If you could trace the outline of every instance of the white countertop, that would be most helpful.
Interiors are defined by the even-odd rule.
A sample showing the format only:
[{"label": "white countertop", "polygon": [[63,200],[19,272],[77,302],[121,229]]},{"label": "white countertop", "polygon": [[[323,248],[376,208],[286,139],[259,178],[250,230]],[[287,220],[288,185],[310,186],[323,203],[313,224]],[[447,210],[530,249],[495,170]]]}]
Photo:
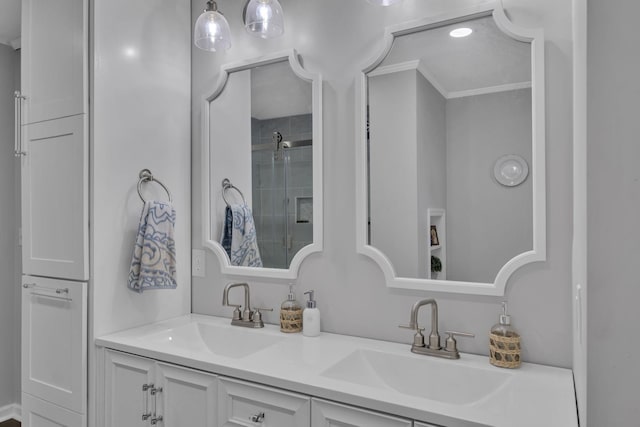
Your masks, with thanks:
[{"label": "white countertop", "polygon": [[[300,334],[283,334],[275,325],[267,325],[262,329],[253,329],[230,326],[230,319],[192,314],[115,333],[95,339],[97,345],[222,375],[246,380],[421,421],[452,427],[490,426],[499,427],[577,427],[575,396],[571,370],[525,363],[517,370],[502,369],[491,366],[487,356],[461,354],[460,360],[447,360],[410,353],[410,345],[325,333],[317,337],[305,337]],[[449,368],[455,366],[484,370],[509,377],[498,390],[479,400],[466,404],[452,404],[396,392],[383,388],[352,383],[321,374],[333,365],[356,350],[370,350],[419,359],[422,363]],[[173,339],[171,332],[192,322],[220,326],[228,325],[232,333],[237,330],[256,335],[256,339],[277,338],[277,343],[243,357],[232,357],[211,352],[196,340]]]}]

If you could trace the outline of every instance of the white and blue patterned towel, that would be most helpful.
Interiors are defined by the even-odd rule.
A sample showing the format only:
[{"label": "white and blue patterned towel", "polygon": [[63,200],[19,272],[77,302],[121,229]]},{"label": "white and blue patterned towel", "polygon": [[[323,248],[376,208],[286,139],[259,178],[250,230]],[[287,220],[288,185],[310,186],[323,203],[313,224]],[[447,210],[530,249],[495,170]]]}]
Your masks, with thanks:
[{"label": "white and blue patterned towel", "polygon": [[128,287],[137,292],[141,293],[145,290],[154,289],[173,289],[177,287],[176,274],[176,256],[174,236],[174,231],[176,216],[175,210],[170,203],[157,201],[148,201],[144,205],[136,238],[128,281]]},{"label": "white and blue patterned towel", "polygon": [[[222,243],[230,258],[231,265],[238,266],[263,267],[258,246],[254,221],[251,210],[245,203],[240,205],[233,205],[225,210],[225,223],[223,228]],[[229,221],[229,209],[233,220]],[[228,242],[229,236],[231,237],[230,246]]]}]

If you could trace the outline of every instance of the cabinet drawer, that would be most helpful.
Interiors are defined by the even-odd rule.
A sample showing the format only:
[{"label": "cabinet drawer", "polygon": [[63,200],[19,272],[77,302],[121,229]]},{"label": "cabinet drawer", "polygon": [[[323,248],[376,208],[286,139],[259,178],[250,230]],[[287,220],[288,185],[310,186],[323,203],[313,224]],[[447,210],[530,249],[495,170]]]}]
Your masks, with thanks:
[{"label": "cabinet drawer", "polygon": [[412,421],[345,405],[313,398],[312,401],[312,412],[311,427],[342,427],[346,426],[353,427],[412,427]]},{"label": "cabinet drawer", "polygon": [[220,378],[218,388],[218,426],[223,427],[233,427],[237,426],[250,427],[303,427],[309,425],[310,413],[310,397],[283,391],[263,386],[226,378]]},{"label": "cabinet drawer", "polygon": [[32,396],[26,393],[22,393],[22,427],[86,427],[86,420],[85,416],[63,408]]}]

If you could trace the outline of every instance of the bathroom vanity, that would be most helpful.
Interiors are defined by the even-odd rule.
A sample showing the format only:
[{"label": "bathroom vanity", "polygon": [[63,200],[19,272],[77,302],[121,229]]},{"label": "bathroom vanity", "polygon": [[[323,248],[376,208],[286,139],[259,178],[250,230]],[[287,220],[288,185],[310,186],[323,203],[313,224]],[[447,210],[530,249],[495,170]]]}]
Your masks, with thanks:
[{"label": "bathroom vanity", "polygon": [[281,334],[276,326],[266,325],[264,329],[250,329],[231,326],[229,319],[192,314],[112,334],[95,340],[99,350],[97,416],[99,426],[235,426],[315,427],[347,424],[367,427],[424,426],[462,427],[481,426],[512,427],[540,426],[577,427],[575,396],[571,370],[524,363],[519,370],[501,370],[490,365],[487,357],[465,354],[458,360],[447,360],[412,354],[409,345],[324,333],[312,339],[298,334]]}]

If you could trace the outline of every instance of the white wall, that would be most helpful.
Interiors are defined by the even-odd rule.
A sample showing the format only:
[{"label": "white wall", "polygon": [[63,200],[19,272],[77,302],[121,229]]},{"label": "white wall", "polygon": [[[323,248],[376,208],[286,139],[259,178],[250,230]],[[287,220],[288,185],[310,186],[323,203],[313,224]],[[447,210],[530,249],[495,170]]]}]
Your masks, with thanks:
[{"label": "white wall", "polygon": [[[224,90],[210,105],[210,120],[211,149],[210,153],[211,165],[211,196],[213,200],[211,205],[212,221],[212,240],[219,241],[221,236],[224,222],[225,203],[221,183],[224,178],[228,178],[232,184],[241,190],[250,207],[253,199],[252,194],[251,153],[251,70],[245,70],[232,73],[229,77]],[[225,196],[230,203],[238,203],[242,200],[236,191],[231,190],[226,192]]]},{"label": "white wall", "polygon": [[494,161],[503,156],[513,154],[521,156],[531,166],[532,147],[531,92],[528,88],[514,91],[502,92],[447,100],[446,115],[447,139],[447,280],[493,282],[500,268],[510,259],[533,248],[532,181],[530,175],[520,186],[506,187],[498,183],[493,176]]},{"label": "white wall", "polygon": [[416,70],[409,70],[371,77],[369,94],[370,104],[370,147],[369,151],[371,195],[370,199],[371,243],[382,250],[389,257],[398,273],[404,276],[415,277],[424,277],[419,274],[419,234],[414,232],[418,227],[418,174],[416,114]]},{"label": "white wall", "polygon": [[[298,290],[315,289],[325,331],[411,343],[411,332],[398,329],[397,325],[408,321],[410,307],[419,297],[435,297],[440,304],[441,329],[455,329],[477,333],[477,338],[459,342],[463,351],[488,354],[486,337],[500,310],[500,298],[462,296],[390,290],[385,286],[383,274],[373,261],[356,253],[355,235],[354,174],[356,128],[355,82],[357,75],[382,48],[380,42],[385,26],[478,4],[476,0],[408,0],[387,8],[374,6],[363,0],[283,0],[286,30],[282,38],[264,41],[245,34],[241,18],[242,1],[220,0],[217,4],[229,21],[234,39],[232,48],[226,53],[206,53],[193,48],[193,231],[194,247],[202,240],[199,160],[201,96],[210,91],[222,64],[295,47],[302,57],[306,68],[323,76],[324,126],[324,251],[305,260],[300,269]],[[523,333],[523,360],[562,366],[571,366],[571,191],[571,0],[504,0],[504,6],[514,22],[525,27],[545,29],[547,149],[547,228],[548,261],[524,267],[512,275],[507,292],[514,324]],[[230,309],[221,305],[222,288],[233,278],[221,276],[218,261],[209,253],[206,260],[207,278],[193,278],[193,312],[230,316]],[[253,303],[257,306],[277,308],[287,294],[285,283],[273,281],[266,283],[255,280],[251,282]],[[204,6],[200,0],[193,0],[192,24]],[[269,322],[277,323],[277,312],[264,316]]]},{"label": "white wall", "polygon": [[[190,311],[191,196],[190,175],[190,4],[188,0],[91,1],[92,58],[90,63],[91,81],[91,133],[90,137],[91,227],[90,339],[114,331],[184,314]],[[139,170],[147,168],[171,190],[177,215],[175,234],[178,286],[176,290],[153,290],[138,294],[127,289],[127,280],[139,218],[143,206],[136,190]],[[147,183],[142,186],[146,197],[166,200],[166,195],[160,186],[154,183]],[[94,349],[90,346],[90,394],[94,396],[95,375],[93,361]],[[90,416],[94,403],[93,399],[90,403]]]},{"label": "white wall", "polygon": [[13,154],[14,146],[14,111],[13,94],[16,89],[18,66],[20,54],[8,46],[0,44],[0,380],[0,418],[3,407],[19,402],[20,363],[18,358],[20,345],[18,337],[20,330],[20,306],[16,304],[20,294],[18,290],[19,282],[16,278],[16,254],[17,232],[19,221],[15,204],[16,196],[16,168],[17,162]]},{"label": "white wall", "polygon": [[589,0],[588,5],[587,129],[588,267],[589,296],[588,303],[588,406],[588,426],[638,426],[640,410],[636,397],[640,376],[638,365],[640,345],[637,335],[640,313],[638,306],[640,295],[638,264],[640,256],[640,170],[638,163],[640,156],[638,104],[640,97],[640,58],[637,53],[640,38],[635,27],[640,11],[640,3],[618,0],[604,2]]}]

